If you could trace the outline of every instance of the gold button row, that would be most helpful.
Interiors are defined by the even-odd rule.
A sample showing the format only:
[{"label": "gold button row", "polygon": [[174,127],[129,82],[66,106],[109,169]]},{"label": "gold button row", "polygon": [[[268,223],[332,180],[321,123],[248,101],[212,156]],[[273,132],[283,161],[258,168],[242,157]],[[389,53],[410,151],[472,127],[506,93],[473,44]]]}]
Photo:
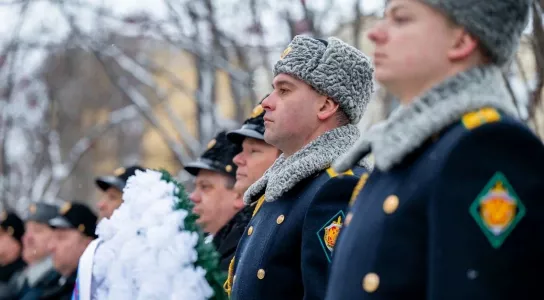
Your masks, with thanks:
[{"label": "gold button row", "polygon": [[[257,278],[261,280],[265,278],[265,270],[263,269],[259,269],[257,272]],[[285,219],[285,216],[282,214],[277,217],[276,222],[278,225],[283,223]],[[247,232],[248,236],[251,236],[254,230],[254,226],[250,226]],[[234,282],[234,279],[233,280]]]}]

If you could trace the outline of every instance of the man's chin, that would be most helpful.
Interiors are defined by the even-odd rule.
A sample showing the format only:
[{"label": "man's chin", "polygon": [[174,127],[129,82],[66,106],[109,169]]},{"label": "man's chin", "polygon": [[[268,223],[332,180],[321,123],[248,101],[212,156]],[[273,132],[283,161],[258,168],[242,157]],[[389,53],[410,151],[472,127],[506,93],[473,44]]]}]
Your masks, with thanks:
[{"label": "man's chin", "polygon": [[32,258],[32,256],[28,253],[24,253],[23,251],[22,257],[23,261],[24,261],[28,264],[33,261]]},{"label": "man's chin", "polygon": [[207,232],[207,224],[199,218],[200,219],[198,219],[194,222],[203,229],[201,230],[205,230],[203,231]]},{"label": "man's chin", "polygon": [[234,190],[242,195],[243,195],[248,188],[249,188],[250,184],[249,184],[244,181],[237,181],[235,185],[234,186]]},{"label": "man's chin", "polygon": [[113,213],[99,212],[99,213],[98,219],[100,220],[104,219],[109,218],[111,217]]}]

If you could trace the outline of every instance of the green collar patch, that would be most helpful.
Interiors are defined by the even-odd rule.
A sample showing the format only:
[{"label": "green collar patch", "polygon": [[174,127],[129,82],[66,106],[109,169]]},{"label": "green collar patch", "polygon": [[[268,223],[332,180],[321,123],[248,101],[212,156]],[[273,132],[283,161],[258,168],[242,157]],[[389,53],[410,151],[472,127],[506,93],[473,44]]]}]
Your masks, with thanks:
[{"label": "green collar patch", "polygon": [[328,261],[331,262],[332,254],[336,241],[342,227],[343,222],[345,217],[344,213],[341,209],[339,212],[334,215],[331,219],[329,219],[317,233],[317,237],[321,244],[326,256]]},{"label": "green collar patch", "polygon": [[470,213],[484,233],[494,249],[498,249],[503,243],[507,237],[525,215],[526,211],[525,207],[504,175],[500,172],[496,172],[469,208]]}]

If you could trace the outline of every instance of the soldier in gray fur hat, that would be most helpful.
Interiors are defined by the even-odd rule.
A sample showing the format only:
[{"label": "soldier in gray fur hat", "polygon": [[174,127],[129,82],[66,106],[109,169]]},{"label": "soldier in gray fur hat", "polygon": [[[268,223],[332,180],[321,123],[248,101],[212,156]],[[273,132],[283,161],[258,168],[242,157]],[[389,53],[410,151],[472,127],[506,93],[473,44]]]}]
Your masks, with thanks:
[{"label": "soldier in gray fur hat", "polygon": [[370,129],[334,166],[335,172],[341,172],[371,152],[374,156],[375,168],[371,175],[362,177],[355,189],[350,213],[346,217],[341,238],[336,247],[326,299],[438,299],[443,300],[532,299],[540,290],[540,277],[535,275],[543,268],[544,207],[541,200],[544,190],[544,147],[541,141],[519,120],[502,78],[500,67],[509,62],[515,53],[523,30],[527,23],[530,0],[393,0],[388,2],[384,18],[369,31],[369,38],[375,45],[374,60],[377,80],[401,101],[402,105],[385,121]]},{"label": "soldier in gray fur hat", "polygon": [[239,243],[235,257],[232,262],[226,287],[233,299],[323,299],[327,280],[328,268],[335,242],[345,216],[345,210],[358,176],[366,170],[359,166],[346,171],[346,176],[339,176],[329,168],[331,163],[354,143],[360,134],[355,125],[362,116],[373,91],[372,75],[373,69],[369,60],[362,52],[335,38],[324,40],[303,36],[296,36],[283,53],[274,68],[273,92],[261,102],[264,111],[264,141],[278,149],[283,153],[256,183],[250,186],[244,196],[245,203],[257,202],[253,217]]}]

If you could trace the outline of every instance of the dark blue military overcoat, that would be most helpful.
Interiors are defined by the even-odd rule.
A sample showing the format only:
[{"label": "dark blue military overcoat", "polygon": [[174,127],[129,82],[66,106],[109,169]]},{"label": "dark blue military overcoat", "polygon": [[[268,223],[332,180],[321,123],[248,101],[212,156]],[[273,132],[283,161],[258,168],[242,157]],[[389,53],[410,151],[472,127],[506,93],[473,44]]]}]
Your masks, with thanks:
[{"label": "dark blue military overcoat", "polygon": [[[326,300],[386,300],[401,299],[438,300],[537,299],[541,296],[541,273],[544,268],[544,148],[542,143],[524,124],[502,115],[499,119],[473,126],[466,119],[450,126],[404,158],[402,162],[386,172],[376,170],[368,177],[362,177],[356,189],[356,200],[347,218],[335,249],[335,254]],[[493,110],[479,116],[493,115]]]},{"label": "dark blue military overcoat", "polygon": [[336,176],[330,168],[300,182],[293,188],[274,202],[258,201],[256,209],[256,213],[250,222],[239,244],[233,261],[230,279],[231,289],[231,300],[255,300],[324,299],[329,265],[332,258],[332,251],[346,214],[351,193],[358,180],[358,175],[366,171],[361,166],[350,171],[350,175]]}]

